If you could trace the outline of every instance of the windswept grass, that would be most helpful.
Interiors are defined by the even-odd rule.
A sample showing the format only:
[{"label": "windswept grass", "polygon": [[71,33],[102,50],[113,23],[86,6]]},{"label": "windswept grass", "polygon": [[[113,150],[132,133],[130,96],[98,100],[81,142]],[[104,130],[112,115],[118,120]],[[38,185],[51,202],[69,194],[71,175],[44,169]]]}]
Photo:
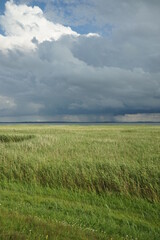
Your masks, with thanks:
[{"label": "windswept grass", "polygon": [[[160,239],[159,225],[160,219],[160,207],[159,203],[160,199],[160,126],[29,126],[25,126],[0,126],[0,207],[2,211],[0,215],[0,221],[2,221],[0,232],[1,239],[95,239]],[[11,217],[15,218],[15,223],[10,227]],[[40,226],[44,224],[46,231],[42,231]],[[29,234],[28,228],[32,228]],[[29,220],[29,224],[25,223]]]}]

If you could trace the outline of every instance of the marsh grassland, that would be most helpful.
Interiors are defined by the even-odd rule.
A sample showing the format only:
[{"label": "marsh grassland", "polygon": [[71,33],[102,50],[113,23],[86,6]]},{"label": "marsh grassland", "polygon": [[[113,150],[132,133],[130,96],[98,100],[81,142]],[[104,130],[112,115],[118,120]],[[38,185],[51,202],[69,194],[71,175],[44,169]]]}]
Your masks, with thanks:
[{"label": "marsh grassland", "polygon": [[154,126],[72,126],[26,125],[16,125],[12,126],[0,126],[0,240],[7,239],[20,240],[24,239],[33,240],[43,239],[70,240],[109,240],[120,240],[118,239],[129,240],[133,239],[150,240],[160,240],[160,126]]}]

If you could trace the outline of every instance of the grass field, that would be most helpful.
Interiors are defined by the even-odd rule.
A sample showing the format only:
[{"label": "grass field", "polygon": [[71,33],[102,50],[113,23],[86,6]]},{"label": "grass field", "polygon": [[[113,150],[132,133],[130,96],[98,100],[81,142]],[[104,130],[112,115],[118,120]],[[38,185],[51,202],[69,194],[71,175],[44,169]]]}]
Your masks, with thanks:
[{"label": "grass field", "polygon": [[17,240],[26,239],[35,240],[39,239],[74,240],[102,240],[116,240],[121,239],[126,240],[137,239],[148,240],[160,240],[160,126],[126,126],[121,125],[113,126],[81,126],[75,125],[71,126],[27,125],[15,125],[13,126],[0,126],[0,240],[9,239]]}]

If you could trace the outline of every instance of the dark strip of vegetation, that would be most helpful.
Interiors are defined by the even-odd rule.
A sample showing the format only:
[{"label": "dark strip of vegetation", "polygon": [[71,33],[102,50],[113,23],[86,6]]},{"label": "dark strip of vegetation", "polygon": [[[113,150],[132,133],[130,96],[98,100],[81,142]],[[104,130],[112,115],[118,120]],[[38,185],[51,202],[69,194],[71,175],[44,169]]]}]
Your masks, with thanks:
[{"label": "dark strip of vegetation", "polygon": [[35,136],[33,135],[0,135],[0,142],[8,143],[9,142],[20,142],[25,140],[29,140],[33,138]]}]

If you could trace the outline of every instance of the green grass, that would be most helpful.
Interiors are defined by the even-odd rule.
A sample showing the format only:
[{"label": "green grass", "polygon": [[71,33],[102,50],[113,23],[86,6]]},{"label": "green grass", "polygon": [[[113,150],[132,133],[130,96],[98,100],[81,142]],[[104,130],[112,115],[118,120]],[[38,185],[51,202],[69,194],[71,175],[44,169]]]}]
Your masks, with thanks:
[{"label": "green grass", "polygon": [[68,239],[110,239],[114,240],[121,239],[125,240],[138,239],[160,239],[160,134],[160,126],[154,126],[52,126],[17,125],[13,126],[0,126],[0,239],[55,239],[59,240]]}]

